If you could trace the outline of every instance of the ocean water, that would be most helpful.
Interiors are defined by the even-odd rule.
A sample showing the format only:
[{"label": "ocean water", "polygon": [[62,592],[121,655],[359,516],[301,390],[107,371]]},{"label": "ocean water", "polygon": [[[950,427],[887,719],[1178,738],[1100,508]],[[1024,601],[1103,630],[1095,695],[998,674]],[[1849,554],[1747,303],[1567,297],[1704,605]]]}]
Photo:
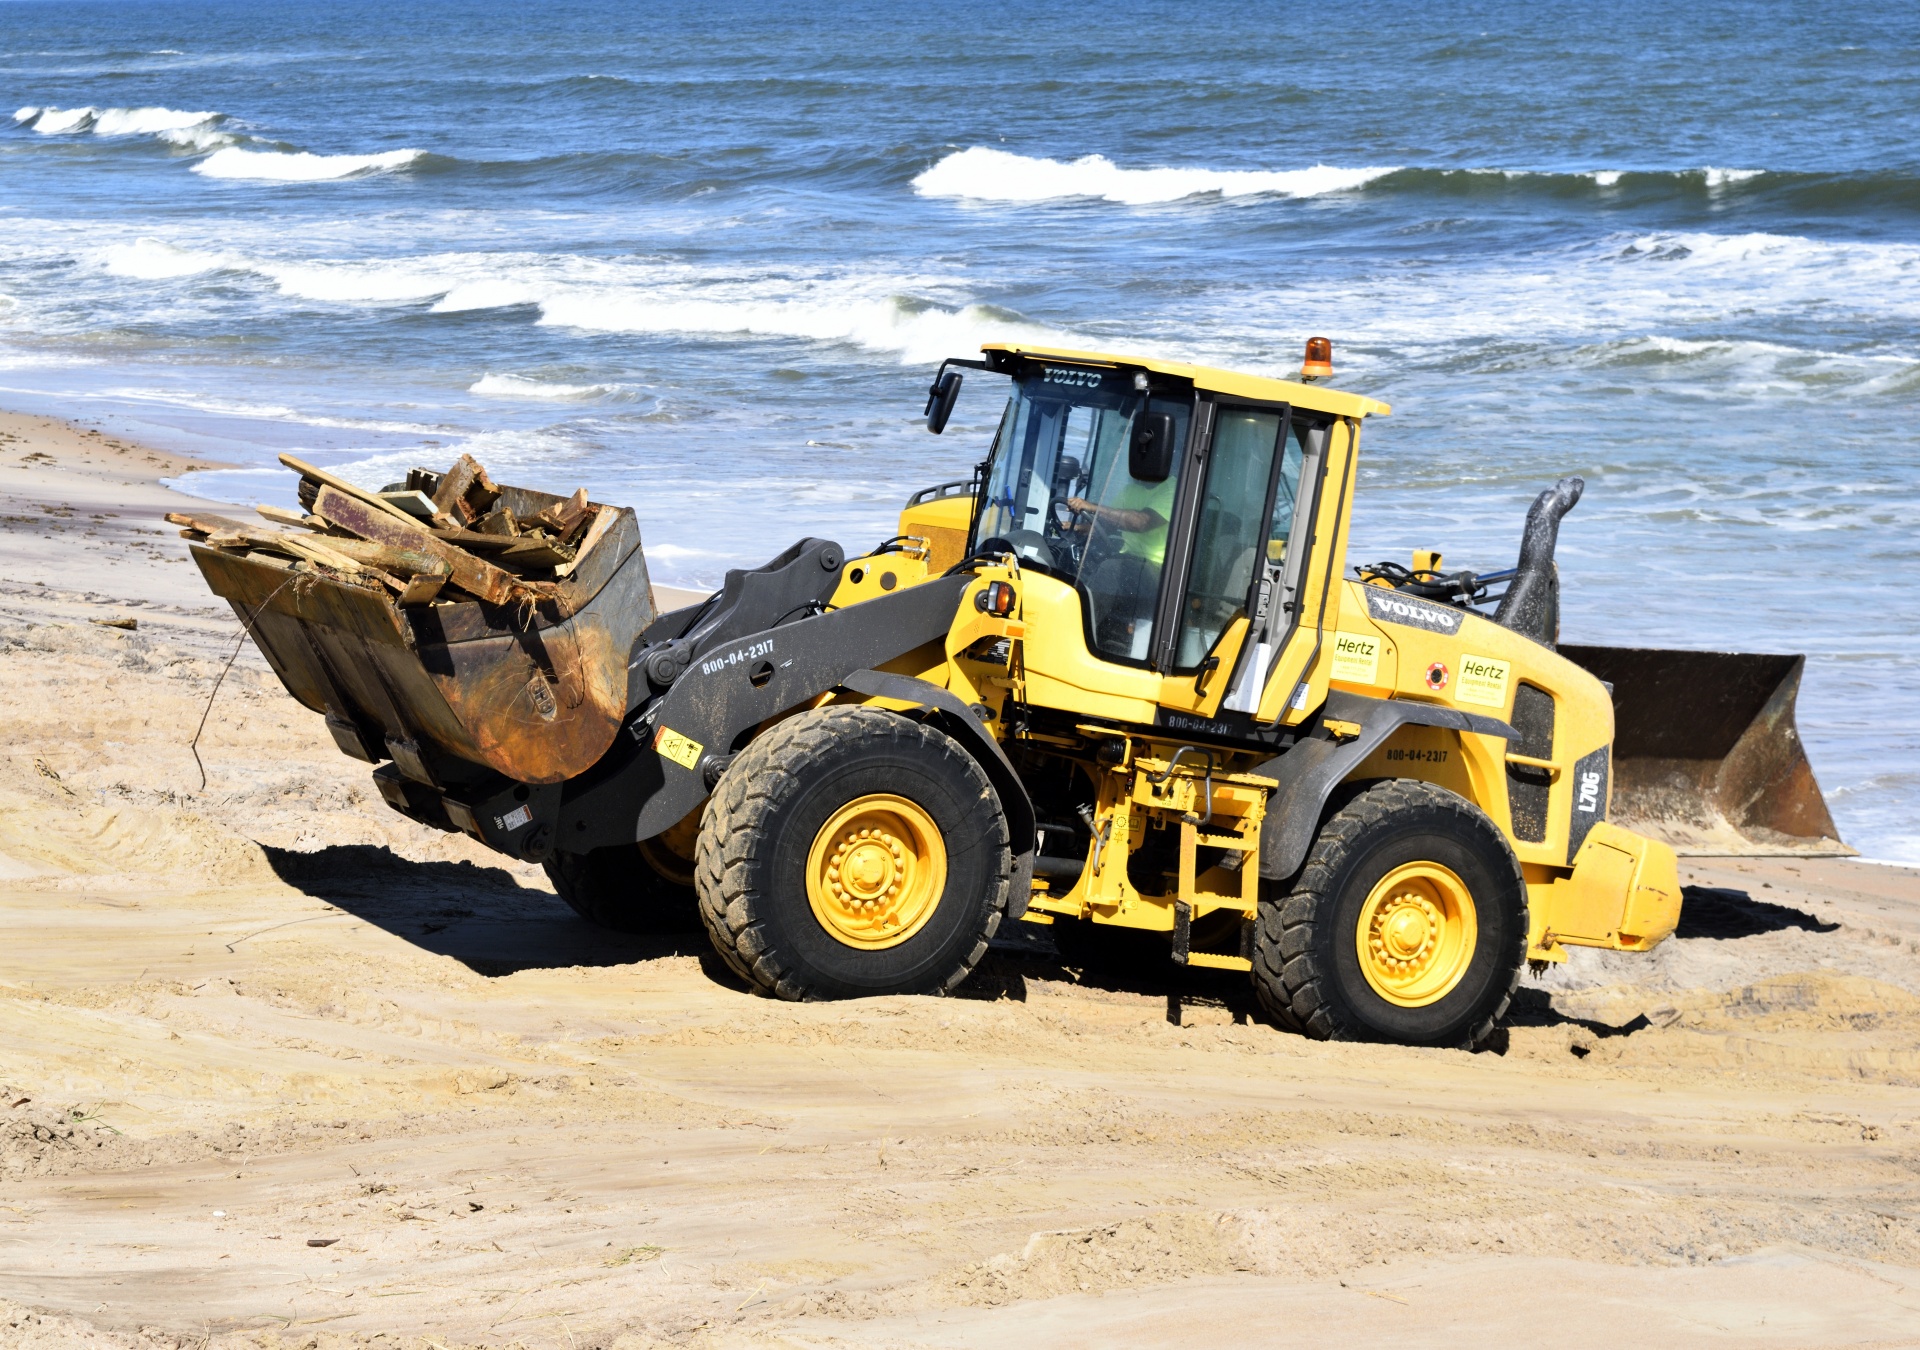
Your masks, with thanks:
[{"label": "ocean water", "polygon": [[1455,565],[1507,565],[1530,497],[1565,472],[1590,485],[1561,534],[1570,639],[1810,654],[1800,722],[1843,834],[1873,858],[1920,860],[1920,609],[1908,573],[1920,532],[1920,27],[1910,6],[1491,4],[1287,6],[1181,2],[946,9],[905,4],[104,3],[2,1],[0,20],[0,404],[65,412],[237,465],[188,485],[230,501],[290,500],[273,454],[290,449],[371,484],[466,449],[506,478],[635,505],[658,579],[699,585],[813,532],[859,548],[883,538],[908,491],[967,474],[997,417],[999,393],[977,378],[944,438],[916,425],[930,366],[993,338],[1045,338],[1287,374],[1310,333],[1334,339],[1338,383],[1395,405],[1366,435],[1354,560],[1440,546]]}]

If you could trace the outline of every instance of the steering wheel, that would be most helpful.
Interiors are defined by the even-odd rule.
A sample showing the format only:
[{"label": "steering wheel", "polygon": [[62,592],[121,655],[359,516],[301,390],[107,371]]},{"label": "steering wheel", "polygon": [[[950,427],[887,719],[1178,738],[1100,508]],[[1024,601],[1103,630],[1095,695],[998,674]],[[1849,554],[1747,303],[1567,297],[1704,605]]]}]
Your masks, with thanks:
[{"label": "steering wheel", "polygon": [[1077,568],[1089,533],[1076,527],[1091,514],[1068,507],[1066,498],[1054,498],[1050,503],[1047,537],[1058,553],[1071,557]]},{"label": "steering wheel", "polygon": [[1054,527],[1062,532],[1068,532],[1072,530],[1075,523],[1084,513],[1069,507],[1067,498],[1054,498],[1050,504]]}]

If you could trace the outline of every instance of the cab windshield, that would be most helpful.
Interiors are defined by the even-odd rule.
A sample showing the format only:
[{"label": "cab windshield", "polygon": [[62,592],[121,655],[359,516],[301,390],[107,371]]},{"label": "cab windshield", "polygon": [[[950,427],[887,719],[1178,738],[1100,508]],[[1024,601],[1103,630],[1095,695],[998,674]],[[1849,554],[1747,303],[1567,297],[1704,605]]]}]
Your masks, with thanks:
[{"label": "cab windshield", "polygon": [[1049,366],[1017,380],[997,436],[976,537],[978,551],[1011,550],[1025,566],[1036,566],[1076,585],[1088,610],[1090,644],[1104,658],[1143,665],[1148,661],[1177,488],[1177,473],[1157,482],[1135,479],[1128,470],[1133,420],[1146,409],[1174,416],[1176,453],[1186,445],[1191,403],[1138,391],[1130,373]]}]

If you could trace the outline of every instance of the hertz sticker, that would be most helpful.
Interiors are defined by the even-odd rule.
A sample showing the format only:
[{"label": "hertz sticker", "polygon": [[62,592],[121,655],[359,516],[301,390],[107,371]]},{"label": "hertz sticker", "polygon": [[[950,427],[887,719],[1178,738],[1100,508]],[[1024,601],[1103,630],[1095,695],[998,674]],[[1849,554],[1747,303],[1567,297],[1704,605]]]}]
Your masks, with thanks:
[{"label": "hertz sticker", "polygon": [[1338,631],[1335,635],[1331,676],[1335,680],[1365,684],[1376,684],[1381,643],[1380,638]]},{"label": "hertz sticker", "polygon": [[656,736],[654,744],[658,754],[690,770],[696,768],[704,749],[703,745],[662,725]]},{"label": "hertz sticker", "polygon": [[1456,696],[1458,701],[1490,707],[1505,707],[1511,670],[1509,662],[1467,653],[1460,660]]}]

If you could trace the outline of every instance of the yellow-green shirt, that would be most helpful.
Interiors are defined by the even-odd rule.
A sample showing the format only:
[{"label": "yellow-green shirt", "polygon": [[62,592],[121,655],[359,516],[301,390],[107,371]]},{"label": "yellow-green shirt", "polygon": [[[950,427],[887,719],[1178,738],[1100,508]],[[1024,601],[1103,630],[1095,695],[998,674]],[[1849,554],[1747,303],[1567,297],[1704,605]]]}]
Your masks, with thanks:
[{"label": "yellow-green shirt", "polygon": [[1130,511],[1153,511],[1160,519],[1160,523],[1146,531],[1120,530],[1122,556],[1139,557],[1157,567],[1164,564],[1177,484],[1177,478],[1171,475],[1160,483],[1149,483],[1129,478],[1122,484],[1112,499],[1104,504],[1112,509]]}]

